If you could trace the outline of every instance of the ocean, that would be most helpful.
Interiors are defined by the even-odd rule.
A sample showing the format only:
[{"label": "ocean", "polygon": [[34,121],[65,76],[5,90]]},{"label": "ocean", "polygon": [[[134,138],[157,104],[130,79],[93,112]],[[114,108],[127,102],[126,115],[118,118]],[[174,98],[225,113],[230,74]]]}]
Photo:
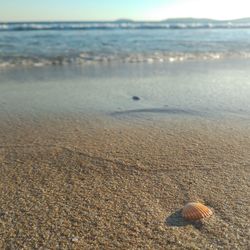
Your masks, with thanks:
[{"label": "ocean", "polygon": [[134,63],[177,62],[191,60],[217,60],[225,58],[250,58],[250,23],[232,23],[228,22],[220,23],[188,23],[140,22],[47,22],[43,23],[0,23],[0,68],[6,68],[20,66],[32,66],[39,67],[47,65],[59,65],[101,63],[113,63],[111,62]]}]

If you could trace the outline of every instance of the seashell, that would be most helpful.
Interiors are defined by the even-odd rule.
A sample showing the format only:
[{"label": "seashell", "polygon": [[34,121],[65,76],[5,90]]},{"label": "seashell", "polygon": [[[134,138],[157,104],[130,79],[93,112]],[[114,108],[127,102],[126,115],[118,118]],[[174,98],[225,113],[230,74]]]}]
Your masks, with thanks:
[{"label": "seashell", "polygon": [[192,202],[187,204],[186,204],[182,210],[182,216],[187,220],[193,220],[191,221],[199,220],[201,219],[210,217],[213,213],[211,209],[210,209],[206,206],[198,202]]}]

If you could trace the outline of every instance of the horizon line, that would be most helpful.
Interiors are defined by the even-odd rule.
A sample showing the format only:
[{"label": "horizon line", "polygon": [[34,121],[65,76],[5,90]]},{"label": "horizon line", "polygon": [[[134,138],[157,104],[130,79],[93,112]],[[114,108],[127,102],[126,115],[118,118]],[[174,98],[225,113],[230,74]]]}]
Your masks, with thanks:
[{"label": "horizon line", "polygon": [[160,20],[136,20],[128,18],[122,18],[106,20],[101,19],[91,20],[86,20],[88,19],[82,20],[58,20],[59,19],[51,20],[14,20],[16,21],[10,20],[6,21],[0,20],[0,23],[32,23],[30,22],[36,23],[40,23],[45,22],[43,23],[50,22],[116,22],[120,21],[129,22],[162,22],[170,20],[192,19],[197,20],[203,20],[205,19],[213,21],[224,22],[235,21],[239,20],[250,19],[250,17],[246,17],[230,19],[217,19],[205,17],[170,17],[172,18],[168,18]]}]

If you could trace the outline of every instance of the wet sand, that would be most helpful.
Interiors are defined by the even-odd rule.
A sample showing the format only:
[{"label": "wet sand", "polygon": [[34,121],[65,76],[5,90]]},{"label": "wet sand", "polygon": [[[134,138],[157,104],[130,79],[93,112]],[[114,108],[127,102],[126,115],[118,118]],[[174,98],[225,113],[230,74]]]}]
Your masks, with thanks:
[{"label": "wet sand", "polygon": [[[94,116],[87,118],[75,117],[28,119],[0,119],[0,166],[1,170],[0,181],[0,249],[249,249],[250,241],[249,225],[250,175],[249,167],[250,161],[250,130],[248,121],[229,120],[212,120],[182,115],[180,116],[166,116],[162,119],[120,119]],[[181,218],[180,211],[184,204],[190,201],[200,201],[213,209],[214,215],[205,221],[190,223]]]}]

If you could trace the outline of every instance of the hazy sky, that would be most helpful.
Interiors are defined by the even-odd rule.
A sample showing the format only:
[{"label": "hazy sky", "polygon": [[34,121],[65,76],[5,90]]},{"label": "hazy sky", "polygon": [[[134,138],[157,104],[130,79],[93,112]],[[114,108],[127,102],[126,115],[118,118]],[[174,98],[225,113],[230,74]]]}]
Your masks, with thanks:
[{"label": "hazy sky", "polygon": [[250,17],[250,0],[0,0],[0,21],[4,21],[55,20],[112,20],[120,18],[128,18],[136,20],[160,20],[175,17],[201,17],[219,19],[232,19],[246,17]]}]

